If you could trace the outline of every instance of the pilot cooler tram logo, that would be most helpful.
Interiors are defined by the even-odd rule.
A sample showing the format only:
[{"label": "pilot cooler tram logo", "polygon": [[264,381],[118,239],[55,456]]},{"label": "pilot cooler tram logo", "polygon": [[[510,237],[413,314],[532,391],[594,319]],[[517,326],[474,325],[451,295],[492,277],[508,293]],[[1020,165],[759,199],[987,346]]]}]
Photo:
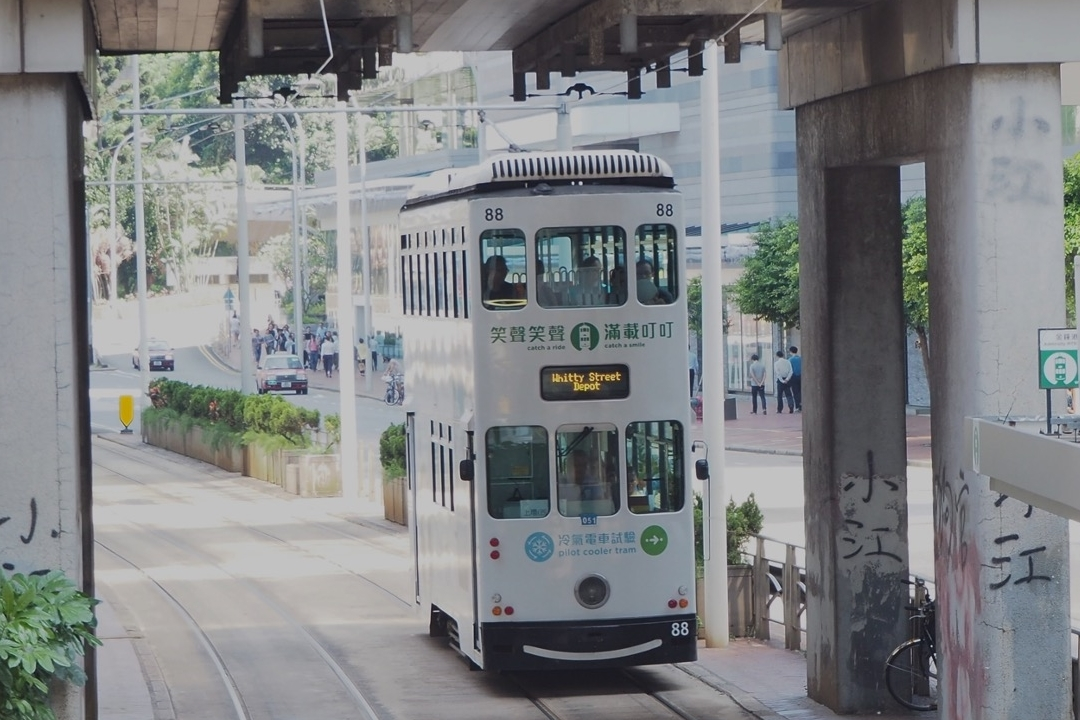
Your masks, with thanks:
[{"label": "pilot cooler tram logo", "polygon": [[595,349],[599,343],[600,337],[599,331],[595,326],[590,323],[580,323],[572,329],[570,337],[572,346],[579,351],[586,350],[590,351]]},{"label": "pilot cooler tram logo", "polygon": [[535,532],[527,537],[524,548],[527,557],[535,562],[543,562],[549,559],[553,556],[555,548],[555,543],[551,536],[543,532]]}]

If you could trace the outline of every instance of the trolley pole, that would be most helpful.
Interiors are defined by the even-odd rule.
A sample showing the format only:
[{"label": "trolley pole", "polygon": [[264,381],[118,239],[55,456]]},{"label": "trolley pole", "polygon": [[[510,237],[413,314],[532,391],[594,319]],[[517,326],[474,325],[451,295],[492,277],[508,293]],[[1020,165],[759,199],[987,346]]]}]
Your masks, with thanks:
[{"label": "trolley pole", "polygon": [[702,303],[704,436],[708,447],[713,450],[709,479],[705,488],[705,599],[704,618],[707,647],[725,647],[729,640],[729,608],[727,586],[726,517],[724,471],[724,411],[726,396],[726,375],[724,365],[721,227],[720,200],[719,102],[717,49],[715,41],[708,41],[704,50],[704,63],[708,72],[701,76],[702,180]]},{"label": "trolley pole", "polygon": [[[239,114],[234,117],[235,156],[237,178],[237,269],[240,306],[241,340],[240,347],[241,389],[244,394],[251,394],[255,392],[254,359],[250,345],[253,336],[249,335],[254,326],[251,310],[249,239],[248,232],[246,197],[246,172],[245,115]],[[234,104],[243,110],[245,101],[234,98]],[[248,346],[243,341],[245,336],[248,340]]]}]

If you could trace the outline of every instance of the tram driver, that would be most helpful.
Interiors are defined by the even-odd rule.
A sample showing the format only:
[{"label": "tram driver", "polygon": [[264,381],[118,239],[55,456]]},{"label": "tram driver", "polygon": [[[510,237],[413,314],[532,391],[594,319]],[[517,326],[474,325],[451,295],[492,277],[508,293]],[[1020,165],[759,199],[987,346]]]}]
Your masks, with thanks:
[{"label": "tram driver", "polygon": [[492,255],[485,260],[483,283],[483,299],[486,307],[513,306],[518,303],[494,302],[490,301],[501,301],[524,300],[524,292],[522,287],[506,281],[509,272],[506,260],[502,255]]},{"label": "tram driver", "polygon": [[582,448],[578,448],[571,451],[566,464],[565,475],[560,481],[560,494],[564,499],[574,501],[608,501],[604,504],[610,504],[615,496],[611,482],[601,473],[599,456]]}]

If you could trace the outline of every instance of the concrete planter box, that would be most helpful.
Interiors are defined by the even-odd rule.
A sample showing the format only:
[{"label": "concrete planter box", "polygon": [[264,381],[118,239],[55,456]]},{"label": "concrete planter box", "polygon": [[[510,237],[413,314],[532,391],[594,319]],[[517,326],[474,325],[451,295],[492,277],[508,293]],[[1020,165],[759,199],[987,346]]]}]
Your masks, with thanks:
[{"label": "concrete planter box", "polygon": [[383,492],[384,518],[390,521],[402,525],[407,525],[407,480],[403,477],[384,479],[382,488]]},{"label": "concrete planter box", "polygon": [[[728,565],[728,612],[730,637],[753,637],[753,567],[749,565]],[[704,627],[705,587],[703,578],[696,578],[696,601],[700,620],[699,637],[703,637]]]},{"label": "concrete planter box", "polygon": [[302,497],[332,497],[341,495],[340,459],[338,455],[319,455],[297,450],[281,450],[267,451],[257,447],[223,444],[216,448],[208,441],[202,428],[194,425],[186,431],[177,425],[152,427],[144,422],[141,427],[143,441],[148,444],[211,464],[230,472],[235,472],[271,483]]}]

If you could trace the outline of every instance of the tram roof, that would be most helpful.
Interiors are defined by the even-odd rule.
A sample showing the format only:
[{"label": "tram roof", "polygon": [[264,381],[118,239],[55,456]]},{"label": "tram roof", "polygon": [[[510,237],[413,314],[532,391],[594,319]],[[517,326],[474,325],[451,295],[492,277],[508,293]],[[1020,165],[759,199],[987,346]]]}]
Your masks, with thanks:
[{"label": "tram roof", "polygon": [[499,154],[473,167],[448,169],[436,172],[415,184],[409,194],[407,204],[414,204],[435,198],[483,188],[492,189],[538,183],[563,184],[573,182],[618,181],[670,187],[674,185],[673,171],[665,161],[654,155],[625,150],[598,150],[594,151],[557,151]]}]

